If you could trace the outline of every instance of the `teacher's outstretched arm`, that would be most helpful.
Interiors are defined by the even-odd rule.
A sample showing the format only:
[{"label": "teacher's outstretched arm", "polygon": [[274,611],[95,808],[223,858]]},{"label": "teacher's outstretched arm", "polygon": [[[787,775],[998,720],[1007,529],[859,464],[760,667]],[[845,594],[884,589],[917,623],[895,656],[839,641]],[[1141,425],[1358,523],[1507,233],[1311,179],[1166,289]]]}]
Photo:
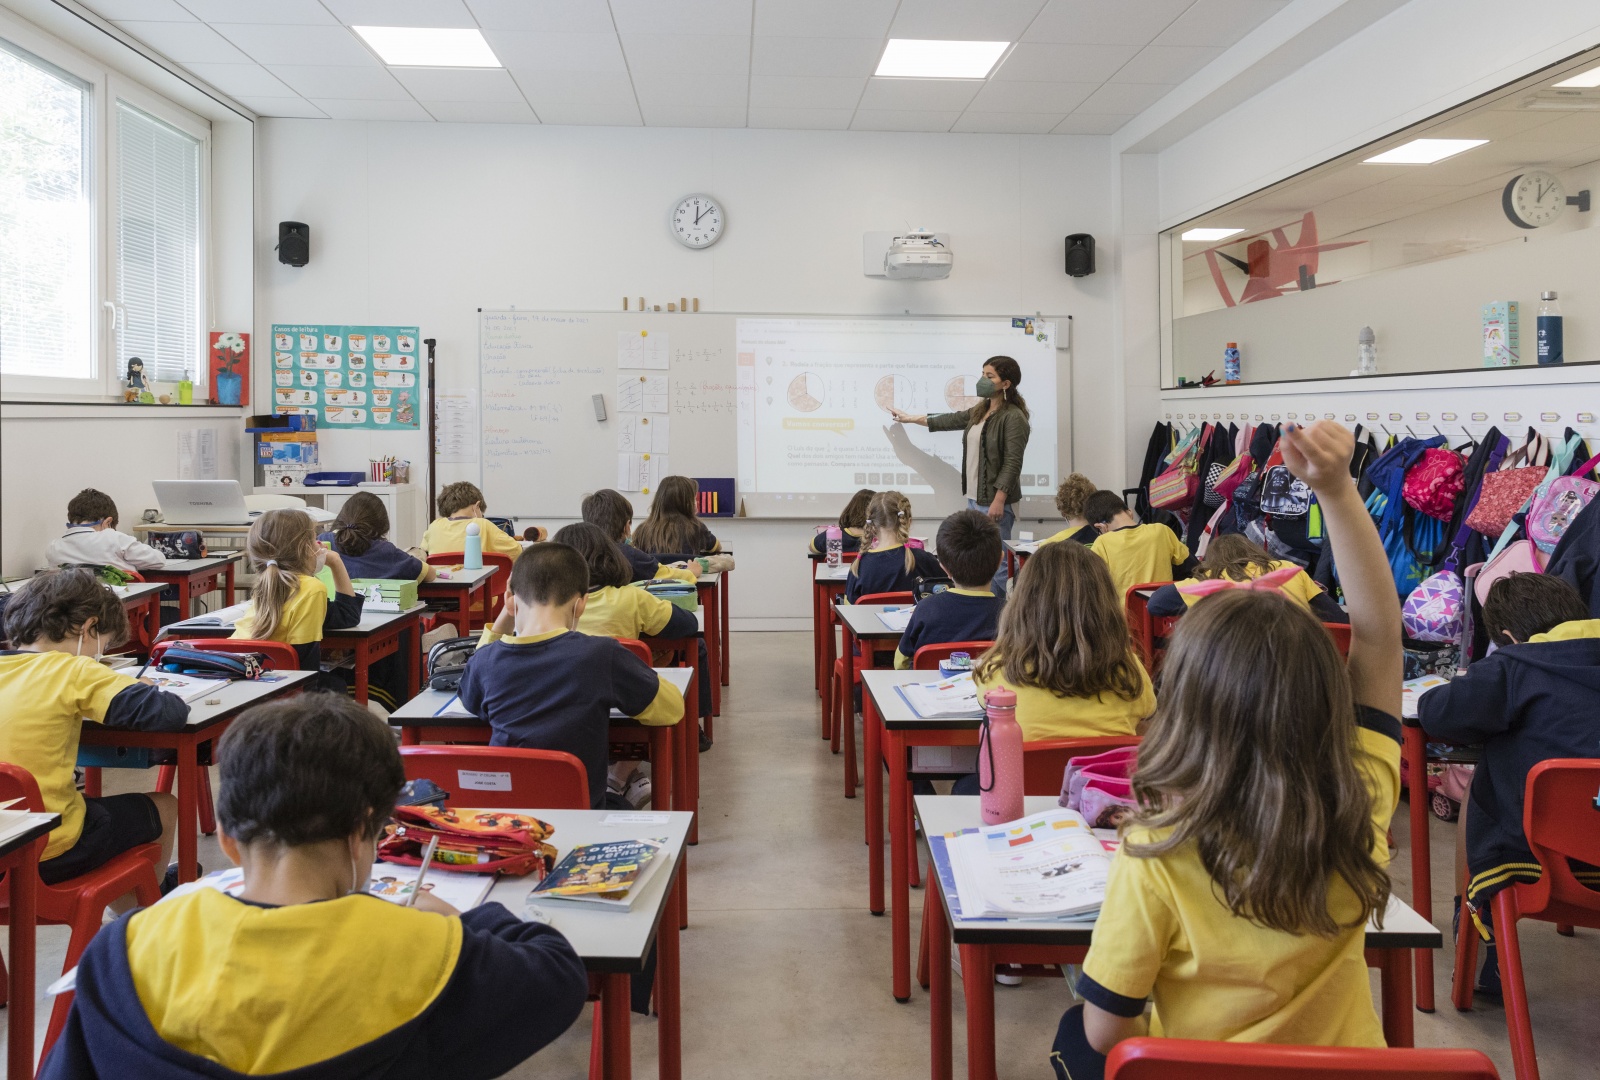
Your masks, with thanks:
[{"label": "teacher's outstretched arm", "polygon": [[891,407],[890,411],[896,421],[901,423],[928,426],[929,419],[926,414],[918,415],[905,412]]}]

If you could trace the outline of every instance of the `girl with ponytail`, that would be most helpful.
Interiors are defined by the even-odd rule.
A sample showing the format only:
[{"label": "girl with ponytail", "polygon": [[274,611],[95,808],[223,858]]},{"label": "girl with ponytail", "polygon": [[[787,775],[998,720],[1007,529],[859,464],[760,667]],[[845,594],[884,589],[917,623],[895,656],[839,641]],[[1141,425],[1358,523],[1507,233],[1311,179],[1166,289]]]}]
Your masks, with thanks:
[{"label": "girl with ponytail", "polygon": [[925,550],[906,545],[912,525],[912,507],[909,499],[901,492],[891,490],[875,494],[868,505],[861,543],[863,552],[851,566],[846,584],[846,599],[853,604],[862,595],[890,592],[912,591],[917,577],[943,577],[943,571],[935,557]]},{"label": "girl with ponytail", "polygon": [[437,568],[396,547],[387,537],[391,524],[383,501],[373,493],[362,490],[345,501],[331,530],[317,537],[341,557],[352,578],[411,580],[425,583],[436,579]]},{"label": "girl with ponytail", "polygon": [[[247,558],[257,577],[247,608],[235,624],[234,638],[285,642],[295,647],[302,671],[320,669],[320,642],[325,630],[353,628],[360,620],[363,600],[356,594],[341,556],[318,543],[312,519],[299,509],[278,509],[264,512],[251,527],[246,546]],[[335,594],[331,602],[324,584],[315,576],[325,565],[333,577]]]}]

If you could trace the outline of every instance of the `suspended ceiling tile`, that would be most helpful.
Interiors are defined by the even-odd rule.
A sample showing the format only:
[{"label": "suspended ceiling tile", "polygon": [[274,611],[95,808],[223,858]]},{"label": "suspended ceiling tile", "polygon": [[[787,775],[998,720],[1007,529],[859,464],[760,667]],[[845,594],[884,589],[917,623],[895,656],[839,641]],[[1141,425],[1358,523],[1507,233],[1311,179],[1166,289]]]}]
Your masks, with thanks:
[{"label": "suspended ceiling tile", "polygon": [[195,21],[195,16],[175,0],[91,0],[84,5],[102,18],[113,22],[136,21],[169,21],[182,22]]},{"label": "suspended ceiling tile", "polygon": [[795,37],[791,38],[755,37],[752,49],[752,73],[759,75],[807,76],[870,76],[876,67],[884,48],[883,41],[841,37]]},{"label": "suspended ceiling tile", "polygon": [[338,25],[338,20],[317,0],[180,0],[183,6],[203,21],[213,24],[228,22],[237,23],[270,23],[294,25]]},{"label": "suspended ceiling tile", "polygon": [[597,71],[626,72],[627,66],[618,37],[612,33],[574,32],[543,32],[523,30],[485,30],[484,34],[496,56],[506,67],[550,71]]},{"label": "suspended ceiling tile", "polygon": [[758,36],[780,37],[818,35],[830,37],[854,37],[880,40],[886,37],[899,0],[756,0],[754,15],[754,33]]},{"label": "suspended ceiling tile", "polygon": [[638,99],[648,124],[659,126],[652,118],[652,109],[687,108],[699,107],[744,109],[748,103],[748,78],[742,75],[692,74],[635,74],[633,80]]},{"label": "suspended ceiling tile", "polygon": [[1112,82],[1175,85],[1184,81],[1221,55],[1225,50],[1219,47],[1207,46],[1161,46],[1151,45],[1143,49],[1110,78]]},{"label": "suspended ceiling tile", "polygon": [[749,80],[749,97],[751,108],[790,109],[853,110],[860,100],[867,80],[863,78],[824,77],[753,76]]},{"label": "suspended ceiling tile", "polygon": [[863,109],[919,112],[926,111],[960,110],[966,107],[984,84],[979,80],[871,78],[859,105]]},{"label": "suspended ceiling tile", "polygon": [[478,25],[463,0],[321,0],[338,20],[346,25],[451,28],[472,28]]},{"label": "suspended ceiling tile", "polygon": [[262,67],[253,63],[225,64],[191,63],[184,65],[186,69],[223,92],[236,98],[251,97],[271,98],[293,96],[295,92],[275,76]]},{"label": "suspended ceiling tile", "polygon": [[615,28],[606,0],[464,0],[482,28],[530,31],[545,33],[614,33]]},{"label": "suspended ceiling tile", "polygon": [[1021,134],[1039,134],[1048,133],[1066,117],[1062,113],[1004,112],[982,112],[968,109],[951,129],[958,132],[1008,133]]},{"label": "suspended ceiling tile", "polygon": [[1287,6],[1289,0],[1197,0],[1157,37],[1153,43],[1160,45],[1206,46],[1230,46]]},{"label": "suspended ceiling tile", "polygon": [[297,93],[312,99],[402,100],[411,96],[387,69],[377,66],[299,65],[271,65],[268,70]]},{"label": "suspended ceiling tile", "polygon": [[626,105],[634,109],[637,121],[636,99],[631,79],[624,73],[600,72],[553,72],[512,69],[511,73],[527,100],[540,112],[544,103],[559,103],[593,105]]},{"label": "suspended ceiling tile", "polygon": [[328,115],[305,98],[297,97],[237,97],[239,102],[260,116],[323,119]]},{"label": "suspended ceiling tile", "polygon": [[890,28],[889,36],[896,38],[1001,41],[1016,42],[1043,7],[1042,0],[902,0]]},{"label": "suspended ceiling tile", "polygon": [[746,111],[744,107],[722,107],[653,105],[647,102],[642,108],[646,126],[683,128],[744,127],[746,123]]},{"label": "suspended ceiling tile", "polygon": [[422,105],[437,121],[465,123],[506,123],[537,124],[539,120],[527,103],[520,100],[514,101],[441,101],[422,100]]},{"label": "suspended ceiling tile", "polygon": [[126,21],[117,24],[125,31],[175,63],[184,64],[192,62],[243,63],[251,59],[211,27],[197,22]]},{"label": "suspended ceiling tile", "polygon": [[327,113],[332,119],[341,120],[398,121],[431,121],[432,117],[414,100],[408,98],[404,100],[327,99],[313,99],[313,103]]},{"label": "suspended ceiling tile", "polygon": [[623,34],[621,38],[629,69],[634,73],[748,75],[751,44],[748,36],[677,34]]},{"label": "suspended ceiling tile", "polygon": [[1098,135],[1113,133],[1133,118],[1133,114],[1095,114],[1073,113],[1060,122],[1052,131],[1057,134]]},{"label": "suspended ceiling tile", "polygon": [[267,65],[330,65],[383,67],[377,57],[366,48],[352,31],[343,26],[310,26],[239,23],[216,23],[215,29],[258,62]]},{"label": "suspended ceiling tile", "polygon": [[1076,111],[1085,113],[1136,114],[1151,105],[1172,90],[1171,86],[1146,84],[1129,84],[1107,83],[1094,92]]},{"label": "suspended ceiling tile", "polygon": [[851,125],[852,130],[900,131],[905,132],[937,132],[948,131],[961,114],[958,110],[864,109],[858,109]]},{"label": "suspended ceiling tile", "polygon": [[1194,0],[1050,0],[1023,36],[1022,41],[1071,44],[1127,44],[1143,46],[1162,32],[1192,4]]},{"label": "suspended ceiling tile", "polygon": [[854,109],[775,107],[752,107],[748,111],[748,126],[753,128],[816,129],[839,130],[848,129],[854,114]]},{"label": "suspended ceiling tile", "polygon": [[1040,113],[1048,112],[1057,114],[1057,120],[1086,101],[1099,87],[1090,83],[1037,82],[990,82],[981,89],[968,107],[969,111],[995,112]]},{"label": "suspended ceiling tile", "polygon": [[507,71],[499,69],[417,68],[397,67],[390,70],[401,85],[420,101],[481,102],[524,102],[523,94]]},{"label": "suspended ceiling tile", "polygon": [[672,0],[671,4],[657,0],[609,0],[617,30],[624,34],[691,34],[749,36],[751,32],[753,0]]},{"label": "suspended ceiling tile", "polygon": [[992,81],[1052,81],[1098,83],[1106,81],[1139,52],[1137,45],[1108,45],[1084,46],[1023,42],[1016,46],[991,76]]}]

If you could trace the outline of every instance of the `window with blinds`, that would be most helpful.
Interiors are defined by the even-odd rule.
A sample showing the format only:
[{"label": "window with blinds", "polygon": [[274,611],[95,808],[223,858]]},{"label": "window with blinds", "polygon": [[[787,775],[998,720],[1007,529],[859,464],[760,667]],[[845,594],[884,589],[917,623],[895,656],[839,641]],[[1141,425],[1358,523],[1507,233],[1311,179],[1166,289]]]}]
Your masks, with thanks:
[{"label": "window with blinds", "polygon": [[170,383],[188,378],[201,383],[203,347],[202,310],[201,141],[123,101],[116,101],[116,225],[117,368],[124,370],[131,357],[142,359],[146,381]]},{"label": "window with blinds", "polygon": [[89,84],[0,39],[0,374],[85,379],[94,377],[93,332],[94,209],[91,194],[90,115],[91,97]]}]

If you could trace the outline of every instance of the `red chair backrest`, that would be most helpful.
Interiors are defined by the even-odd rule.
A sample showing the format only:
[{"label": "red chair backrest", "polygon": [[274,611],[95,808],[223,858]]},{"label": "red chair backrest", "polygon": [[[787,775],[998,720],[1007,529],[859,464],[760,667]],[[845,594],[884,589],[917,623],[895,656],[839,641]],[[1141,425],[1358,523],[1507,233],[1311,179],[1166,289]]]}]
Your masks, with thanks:
[{"label": "red chair backrest", "polygon": [[[1158,655],[1155,651],[1156,630],[1153,619],[1148,612],[1148,598],[1140,595],[1140,591],[1157,589],[1171,582],[1148,582],[1132,585],[1125,593],[1125,614],[1131,637],[1145,667],[1153,674]],[[1170,632],[1171,624],[1176,620],[1163,620],[1165,631]]]},{"label": "red chair backrest", "polygon": [[912,668],[916,670],[932,670],[937,669],[941,661],[947,659],[955,652],[968,652],[974,660],[993,646],[994,641],[968,641],[928,645],[918,648],[912,659]]},{"label": "red chair backrest", "polygon": [[162,657],[168,648],[179,645],[201,651],[238,654],[245,653],[261,653],[266,659],[265,667],[270,670],[294,671],[299,669],[299,657],[294,647],[286,643],[265,640],[231,639],[186,639],[161,641],[152,647],[150,661],[152,666],[159,666]]},{"label": "red chair backrest", "polygon": [[132,581],[143,583],[146,579],[141,572],[136,569],[129,569],[121,571]]},{"label": "red chair backrest", "polygon": [[[1591,865],[1600,865],[1600,812],[1595,803],[1600,786],[1600,758],[1549,759],[1535,765],[1529,772],[1525,792],[1524,831],[1530,848],[1543,871],[1537,884],[1518,887],[1518,905],[1524,915],[1536,915],[1552,904],[1600,916],[1600,892],[1587,887],[1576,878],[1567,859],[1575,859]],[[1578,920],[1580,925],[1596,925],[1594,917]]]},{"label": "red chair backrest", "polygon": [[[547,809],[591,809],[585,766],[577,757],[564,752],[510,747],[430,746],[401,746],[403,766],[408,780],[428,779],[452,794],[447,805],[468,807],[528,810]],[[481,784],[484,774],[499,774],[494,782],[505,785],[504,789],[489,790],[464,783],[461,773],[476,773]]]},{"label": "red chair backrest", "polygon": [[1068,760],[1074,757],[1090,755],[1117,748],[1139,746],[1141,739],[1136,735],[1112,735],[1077,738],[1053,738],[1024,743],[1024,795],[1058,796],[1061,791],[1063,776]]},{"label": "red chair backrest", "polygon": [[653,664],[653,652],[643,641],[636,639],[618,638],[617,641],[640,659],[648,666]]},{"label": "red chair backrest", "polygon": [[0,762],[0,802],[16,799],[23,801],[13,808],[31,812],[43,812],[45,808],[37,782],[30,772],[20,766],[10,763]]},{"label": "red chair backrest", "polygon": [[1328,633],[1341,656],[1347,659],[1351,640],[1351,629],[1348,624],[1328,623],[1323,623],[1324,628]]},{"label": "red chair backrest", "polygon": [[853,602],[857,605],[880,604],[915,603],[915,598],[912,592],[906,591],[864,594]]},{"label": "red chair backrest", "polygon": [[1296,1080],[1500,1080],[1492,1061],[1477,1050],[1443,1049],[1344,1048],[1222,1042],[1141,1037],[1118,1042],[1107,1059],[1105,1080],[1278,1080],[1291,1076]]}]

